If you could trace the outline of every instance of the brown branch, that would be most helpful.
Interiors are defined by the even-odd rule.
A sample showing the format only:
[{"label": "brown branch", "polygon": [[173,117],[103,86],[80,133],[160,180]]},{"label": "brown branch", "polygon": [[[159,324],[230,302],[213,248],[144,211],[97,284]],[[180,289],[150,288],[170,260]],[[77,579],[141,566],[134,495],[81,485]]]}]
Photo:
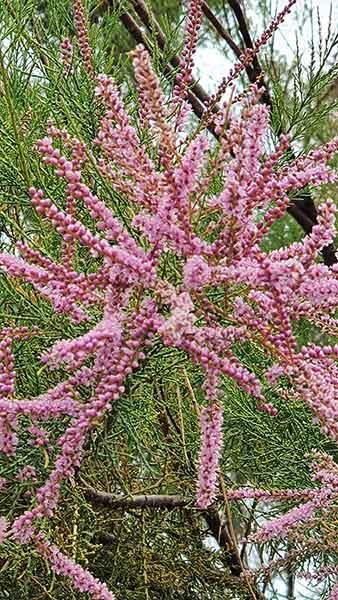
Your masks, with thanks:
[{"label": "brown branch", "polygon": [[204,14],[221,38],[223,38],[231,49],[232,49],[237,58],[239,59],[243,53],[243,50],[237,45],[228,32],[223,26],[215,15],[209,7],[207,3],[203,1],[202,5],[202,9]]},{"label": "brown branch", "polygon": [[[192,504],[192,500],[180,495],[137,495],[129,497],[118,497],[110,493],[101,492],[90,487],[86,487],[85,492],[85,497],[96,506],[103,506],[112,509],[135,509],[139,508],[144,509],[148,508],[166,510],[170,510],[178,508],[188,508]],[[233,541],[225,523],[221,522],[221,520],[217,510],[212,508],[207,511],[199,511],[206,523],[210,532],[220,546],[226,553],[226,564],[230,571],[231,575],[240,580],[243,569],[236,552],[233,548]],[[95,537],[96,542],[110,545],[115,542],[113,535],[102,532]],[[265,600],[255,588],[253,597]]]},{"label": "brown branch", "polygon": [[[206,522],[210,532],[218,543],[221,548],[225,551],[227,556],[226,563],[232,576],[242,578],[244,586],[246,583],[243,577],[243,568],[237,553],[233,547],[233,542],[226,524],[222,522],[218,512],[214,510],[210,510],[203,513],[203,516]],[[264,595],[255,586],[254,588],[251,583],[248,595],[245,600],[248,600],[254,598],[257,600],[265,600]]]},{"label": "brown branch", "polygon": [[239,577],[242,570],[235,552],[231,550],[232,546],[232,541],[226,524],[221,522],[218,512],[214,511],[206,511],[202,514],[207,524],[208,528],[210,532],[221,548],[226,550],[229,555],[229,560],[227,561],[231,574]]},{"label": "brown branch", "polygon": [[106,506],[112,509],[116,509],[120,508],[124,509],[143,508],[156,508],[169,510],[175,508],[183,508],[188,506],[191,500],[179,495],[136,495],[129,497],[118,497],[112,494],[98,491],[93,488],[86,488],[85,493],[85,497],[96,505]]}]

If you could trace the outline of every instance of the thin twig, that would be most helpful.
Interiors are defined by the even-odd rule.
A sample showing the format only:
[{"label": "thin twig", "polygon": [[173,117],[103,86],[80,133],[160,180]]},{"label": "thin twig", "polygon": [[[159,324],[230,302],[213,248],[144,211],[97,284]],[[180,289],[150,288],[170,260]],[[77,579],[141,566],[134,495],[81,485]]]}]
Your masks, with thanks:
[{"label": "thin twig", "polygon": [[247,544],[247,539],[251,533],[252,523],[254,519],[254,513],[258,503],[257,499],[256,498],[253,502],[252,506],[250,511],[248,520],[244,535],[244,540],[245,540],[242,545],[241,554],[240,552],[241,560],[243,561],[245,557],[245,553]]},{"label": "thin twig", "polygon": [[202,7],[203,12],[206,17],[213,26],[219,36],[226,41],[227,45],[231,48],[238,59],[240,58],[243,53],[243,49],[237,45],[233,39],[210,8],[206,2],[203,2]]},{"label": "thin twig", "polygon": [[181,436],[183,449],[183,452],[186,464],[189,468],[190,462],[188,456],[186,446],[184,424],[182,406],[182,399],[179,386],[177,385],[176,391],[177,393],[178,405],[180,421]]}]

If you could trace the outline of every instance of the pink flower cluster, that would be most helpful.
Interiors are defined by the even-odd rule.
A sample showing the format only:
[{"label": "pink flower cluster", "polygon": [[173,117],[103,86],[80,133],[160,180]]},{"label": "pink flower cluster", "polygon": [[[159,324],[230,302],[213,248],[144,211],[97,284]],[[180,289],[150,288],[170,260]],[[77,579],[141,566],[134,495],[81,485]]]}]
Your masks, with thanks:
[{"label": "pink flower cluster", "polygon": [[328,506],[332,499],[333,493],[331,489],[324,488],[319,491],[313,499],[289,511],[283,515],[271,520],[267,524],[262,526],[257,533],[251,536],[250,541],[255,542],[262,543],[275,538],[279,538],[287,536],[291,528],[298,527],[307,521],[309,521],[314,517],[317,510]]},{"label": "pink flower cluster", "polygon": [[49,432],[44,429],[35,425],[33,425],[29,427],[28,426],[27,431],[31,434],[32,438],[31,444],[34,446],[39,447],[47,446],[48,448],[49,442]]},{"label": "pink flower cluster", "polygon": [[175,138],[174,133],[168,119],[169,114],[166,108],[166,100],[161,88],[160,84],[152,68],[148,52],[139,44],[132,53],[135,76],[139,92],[139,111],[141,122],[149,127],[153,133],[159,137],[158,151],[162,163],[168,168],[172,162],[175,151]]},{"label": "pink flower cluster", "polygon": [[35,545],[37,550],[41,556],[47,559],[52,569],[56,574],[68,577],[71,579],[75,588],[82,592],[87,592],[95,600],[115,600],[115,596],[108,590],[107,586],[94,577],[86,570],[62,553],[57,547],[46,540],[42,534],[37,534],[35,540]]},{"label": "pink flower cluster", "polygon": [[92,50],[89,41],[89,36],[88,29],[87,18],[82,0],[73,0],[73,4],[74,22],[76,28],[78,40],[79,47],[84,66],[89,76],[92,77],[94,76],[94,71],[92,55]]},{"label": "pink flower cluster", "polygon": [[199,30],[202,22],[202,10],[203,0],[190,0],[189,2],[184,42],[183,49],[180,55],[180,60],[179,71],[176,80],[173,92],[173,106],[177,112],[176,117],[176,128],[181,129],[184,124],[187,115],[189,111],[186,101],[188,89],[192,79],[192,74],[194,63],[194,58],[197,46]]},{"label": "pink flower cluster", "polygon": [[60,44],[60,55],[61,61],[63,65],[63,68],[65,75],[69,75],[71,72],[72,65],[73,49],[72,44],[69,38],[64,38]]},{"label": "pink flower cluster", "polygon": [[217,474],[222,443],[223,406],[214,403],[209,406],[203,408],[200,414],[200,423],[202,435],[200,458],[200,463],[199,476],[196,505],[200,508],[207,508],[213,501],[215,497]]},{"label": "pink flower cluster", "polygon": [[33,482],[37,480],[36,468],[30,465],[27,465],[21,469],[18,473],[17,477],[21,482],[28,481],[33,481]]}]

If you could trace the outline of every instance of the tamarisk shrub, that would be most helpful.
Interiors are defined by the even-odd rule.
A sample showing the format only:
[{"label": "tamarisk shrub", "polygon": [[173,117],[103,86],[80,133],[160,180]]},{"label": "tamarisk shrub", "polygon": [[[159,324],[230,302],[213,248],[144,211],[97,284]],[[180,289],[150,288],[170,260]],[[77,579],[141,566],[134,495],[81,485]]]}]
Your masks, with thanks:
[{"label": "tamarisk shrub", "polygon": [[[95,82],[95,97],[102,113],[93,149],[50,122],[45,137],[35,144],[45,165],[65,184],[65,208],[60,208],[38,188],[28,189],[36,211],[53,225],[62,240],[61,261],[55,262],[27,244],[17,244],[21,256],[0,253],[0,264],[7,276],[28,282],[60,312],[76,324],[87,324],[86,334],[58,341],[40,357],[50,369],[64,368],[66,378],[43,394],[23,400],[16,399],[13,339],[37,333],[23,328],[5,328],[0,335],[0,450],[9,456],[15,455],[20,429],[20,417],[29,416],[34,423],[28,430],[40,445],[48,443],[48,435],[38,422],[67,415],[71,422],[58,440],[60,451],[45,483],[37,489],[33,506],[10,523],[0,520],[0,539],[34,545],[37,552],[48,560],[55,573],[70,577],[75,587],[97,599],[114,599],[109,589],[52,544],[43,533],[43,519],[52,518],[61,499],[62,482],[74,476],[80,466],[87,437],[124,393],[126,378],[140,367],[154,341],[179,349],[204,370],[205,405],[200,412],[201,438],[196,504],[206,510],[216,498],[218,465],[222,447],[222,378],[229,377],[256,400],[257,409],[276,417],[277,409],[265,400],[263,388],[284,377],[311,411],[325,435],[337,442],[337,369],[338,345],[322,346],[311,343],[300,348],[293,327],[301,317],[332,331],[336,328],[335,311],[338,304],[338,266],[328,267],[319,262],[321,250],[335,239],[335,206],[329,198],[319,206],[318,223],[303,241],[269,252],[261,247],[273,224],[285,215],[291,195],[309,184],[313,187],[334,182],[336,177],[328,163],[338,149],[338,138],[288,163],[281,161],[290,144],[286,135],[281,136],[274,151],[268,154],[269,109],[260,102],[262,91],[257,84],[215,116],[208,113],[204,124],[212,123],[219,136],[217,152],[204,131],[184,135],[184,122],[189,115],[186,97],[201,18],[201,2],[191,2],[182,65],[184,69],[175,86],[172,100],[165,97],[146,50],[139,45],[132,54],[142,124],[151,134],[153,149],[149,154],[112,78],[95,74],[81,1],[74,2],[80,49],[87,72]],[[328,511],[336,499],[337,477],[332,461],[318,457],[313,470],[320,490],[282,491],[277,499],[303,500],[302,504],[254,532],[251,541],[262,542],[283,535],[303,535],[306,549],[312,543],[304,531],[314,523],[318,510]],[[117,217],[87,183],[86,171],[88,159],[115,190],[126,198],[134,216],[131,223]],[[271,358],[271,367],[261,379],[241,363],[235,351],[237,341],[258,343]],[[84,246],[97,260],[97,270],[87,275],[76,270],[77,245]],[[246,489],[229,492],[229,499],[252,498],[273,501],[273,492]],[[164,274],[163,261],[169,254],[176,256],[180,276],[175,284]],[[274,31],[294,2],[289,3],[242,64],[246,64]],[[79,203],[88,211],[96,228],[95,233],[81,222]],[[78,386],[88,386],[94,391],[88,401],[79,400]],[[210,192],[214,174],[223,182],[219,193]],[[68,69],[71,44],[63,41],[64,63]],[[224,301],[212,300],[211,290],[216,287],[223,292]],[[227,81],[227,86],[242,71],[238,66]]]}]

